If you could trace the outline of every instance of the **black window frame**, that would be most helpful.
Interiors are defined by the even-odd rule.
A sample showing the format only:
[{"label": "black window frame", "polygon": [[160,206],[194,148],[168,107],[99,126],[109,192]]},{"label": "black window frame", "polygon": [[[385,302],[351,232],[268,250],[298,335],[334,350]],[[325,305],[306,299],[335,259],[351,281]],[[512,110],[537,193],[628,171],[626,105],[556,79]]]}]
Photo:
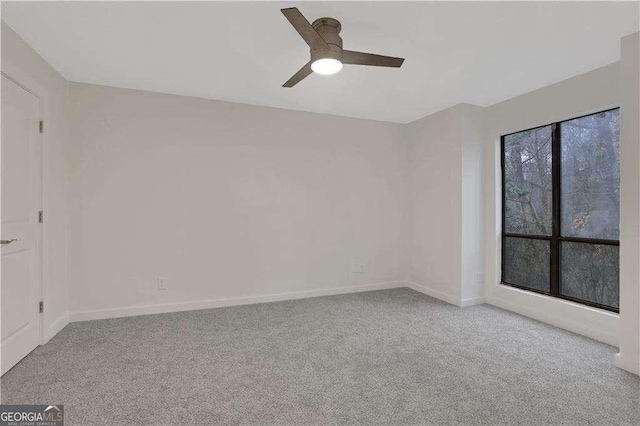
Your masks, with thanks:
[{"label": "black window frame", "polygon": [[[561,137],[561,123],[620,109],[620,106],[572,118],[505,134],[500,137],[501,173],[502,218],[501,229],[501,284],[527,291],[541,294],[612,312],[619,313],[619,308],[605,305],[561,294],[560,290],[561,270],[561,252],[560,247],[562,242],[571,242],[617,246],[621,245],[619,240],[561,236]],[[551,125],[552,139],[551,143],[552,161],[552,235],[523,234],[506,232],[506,201],[505,148],[505,138],[512,135],[528,131],[540,129]],[[504,281],[505,269],[505,242],[507,237],[528,239],[545,240],[550,242],[550,291],[548,292],[511,283]]]}]

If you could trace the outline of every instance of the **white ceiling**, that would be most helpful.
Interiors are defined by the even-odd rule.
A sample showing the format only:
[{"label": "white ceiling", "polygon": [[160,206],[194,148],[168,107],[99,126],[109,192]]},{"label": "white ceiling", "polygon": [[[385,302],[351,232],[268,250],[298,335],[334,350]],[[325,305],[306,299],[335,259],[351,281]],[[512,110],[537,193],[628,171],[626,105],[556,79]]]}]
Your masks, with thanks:
[{"label": "white ceiling", "polygon": [[[619,38],[639,30],[639,2],[623,2],[316,2],[2,2],[2,19],[68,80],[83,82],[387,121],[406,123],[461,102],[487,106],[619,60]],[[325,15],[341,20],[344,48],[407,58],[401,69],[348,66],[334,76],[312,75],[291,90],[280,86],[308,60],[308,48],[281,13],[280,8],[297,6],[310,22]]]}]

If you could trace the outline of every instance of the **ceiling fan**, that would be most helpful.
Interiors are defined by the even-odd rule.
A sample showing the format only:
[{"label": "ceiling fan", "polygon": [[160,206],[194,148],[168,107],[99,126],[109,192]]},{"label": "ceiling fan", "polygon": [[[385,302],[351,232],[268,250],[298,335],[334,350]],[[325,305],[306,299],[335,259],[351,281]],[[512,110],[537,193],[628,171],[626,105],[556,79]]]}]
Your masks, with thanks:
[{"label": "ceiling fan", "polygon": [[347,50],[342,49],[343,42],[339,34],[341,30],[341,25],[339,21],[333,18],[326,17],[315,20],[311,25],[296,7],[281,9],[281,11],[309,46],[311,56],[310,61],[306,64],[285,83],[283,87],[291,88],[313,72],[326,75],[336,73],[342,69],[343,64],[389,67],[400,68],[405,59]]}]

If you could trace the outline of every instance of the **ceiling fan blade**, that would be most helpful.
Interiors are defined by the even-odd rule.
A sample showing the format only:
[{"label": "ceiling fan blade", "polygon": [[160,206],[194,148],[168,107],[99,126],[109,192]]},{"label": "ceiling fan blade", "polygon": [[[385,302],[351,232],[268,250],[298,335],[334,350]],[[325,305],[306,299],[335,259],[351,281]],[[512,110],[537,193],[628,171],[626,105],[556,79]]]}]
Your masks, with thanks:
[{"label": "ceiling fan blade", "polygon": [[313,72],[311,68],[311,62],[309,62],[305,65],[297,72],[286,82],[282,86],[284,87],[290,88],[294,86]]},{"label": "ceiling fan blade", "polygon": [[348,50],[342,50],[342,63],[346,64],[391,67],[401,67],[404,61],[404,58],[399,58],[379,55],[361,52],[350,51]]},{"label": "ceiling fan blade", "polygon": [[329,50],[330,48],[326,42],[318,33],[300,12],[296,7],[283,9],[280,10],[309,46],[311,49],[324,49]]}]

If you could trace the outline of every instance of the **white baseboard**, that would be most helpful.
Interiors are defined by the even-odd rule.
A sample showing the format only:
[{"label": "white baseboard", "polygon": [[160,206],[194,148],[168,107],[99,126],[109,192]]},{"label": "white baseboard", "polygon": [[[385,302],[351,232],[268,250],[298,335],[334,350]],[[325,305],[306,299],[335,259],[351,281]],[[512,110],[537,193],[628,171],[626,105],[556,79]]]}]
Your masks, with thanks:
[{"label": "white baseboard", "polygon": [[468,307],[483,304],[485,303],[485,297],[477,297],[467,298],[463,299],[459,297],[450,295],[435,289],[422,285],[412,282],[407,282],[407,286],[417,291],[459,307]]},{"label": "white baseboard", "polygon": [[518,304],[511,303],[497,298],[487,297],[486,303],[532,318],[541,322],[573,332],[613,346],[618,346],[618,336],[614,334],[593,328],[577,322],[571,321],[559,316],[550,314],[549,311],[529,309]]},{"label": "white baseboard", "polygon": [[459,306],[463,307],[467,307],[479,305],[486,303],[485,297],[473,297],[471,298],[461,299]]},{"label": "white baseboard", "polygon": [[461,299],[458,297],[449,295],[437,290],[412,282],[407,282],[407,286],[412,289],[443,301],[457,306],[461,306]]},{"label": "white baseboard", "polygon": [[628,360],[623,356],[619,353],[617,353],[614,358],[615,366],[619,368],[630,372],[637,375],[640,375],[640,362],[634,364],[633,362],[627,362]]},{"label": "white baseboard", "polygon": [[45,343],[49,341],[52,338],[59,332],[67,325],[68,325],[70,321],[69,317],[69,313],[64,313],[61,317],[54,321],[48,326],[46,330]]},{"label": "white baseboard", "polygon": [[407,286],[404,281],[394,281],[348,287],[342,287],[294,292],[255,296],[175,303],[155,305],[137,306],[69,313],[69,320],[73,322],[153,314],[206,309],[262,303],[316,297],[395,288]]}]

